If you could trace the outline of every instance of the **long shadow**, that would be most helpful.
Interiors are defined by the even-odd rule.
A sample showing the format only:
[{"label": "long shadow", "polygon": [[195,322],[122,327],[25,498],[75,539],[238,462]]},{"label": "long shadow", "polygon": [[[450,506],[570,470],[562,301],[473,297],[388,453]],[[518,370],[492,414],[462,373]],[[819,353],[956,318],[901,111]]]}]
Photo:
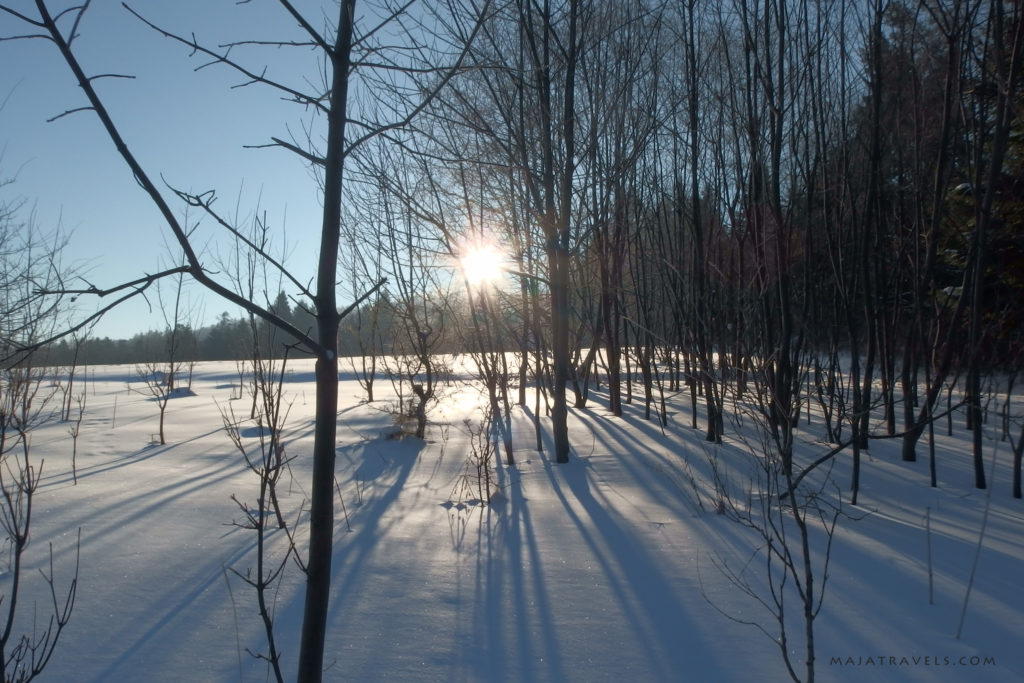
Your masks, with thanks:
[{"label": "long shadow", "polygon": [[[347,446],[357,446],[364,442],[373,441],[389,434],[393,426],[393,420],[389,413],[383,408],[377,408],[372,404],[360,403],[341,408],[337,413],[338,427],[338,434],[337,438],[339,442],[349,439],[354,435],[361,441]],[[294,421],[288,424],[284,432],[288,440],[311,438],[315,435],[315,418],[311,417],[300,422]],[[359,413],[367,410],[372,410],[376,412]]]},{"label": "long shadow", "polygon": [[[177,583],[164,594],[155,604],[171,606],[161,617],[136,636],[137,631],[129,625],[123,625],[121,632],[124,637],[119,637],[116,642],[124,642],[134,637],[126,648],[96,676],[90,680],[94,683],[103,683],[116,680],[124,680],[123,676],[118,674],[119,669],[130,662],[134,656],[152,640],[165,637],[162,632],[186,611],[201,600],[216,583],[224,581],[224,573],[221,566],[233,566],[255,549],[257,543],[253,541],[238,548],[228,557],[223,560],[223,564],[195,576],[192,581]],[[205,607],[211,612],[220,603],[207,601]],[[161,647],[174,647],[175,643],[161,643]],[[177,634],[177,630],[172,628],[168,635]],[[180,591],[181,586],[189,586],[187,591]],[[144,615],[141,619],[145,622],[149,621]],[[131,669],[138,670],[137,666]]]},{"label": "long shadow", "polygon": [[[217,428],[210,431],[179,441],[162,445],[156,444],[147,445],[103,463],[95,465],[88,465],[78,468],[77,475],[79,481],[95,476],[130,466],[157,456],[169,453],[178,448],[207,437],[223,432],[223,428]],[[40,491],[60,488],[74,484],[73,472],[67,471],[62,472],[43,476],[40,482]],[[225,457],[234,462],[230,456],[230,443],[225,441]],[[87,454],[79,454],[87,458]]]},{"label": "long shadow", "polygon": [[[352,625],[345,617],[365,594],[374,580],[373,572],[368,568],[381,540],[392,523],[385,524],[385,514],[400,496],[425,444],[418,439],[405,439],[382,448],[383,440],[373,440],[339,447],[338,469],[353,469],[353,479],[358,478],[364,488],[364,498],[361,504],[346,503],[352,531],[347,531],[345,524],[336,524],[332,570],[331,592],[328,619],[329,641],[324,662],[326,681],[339,674],[336,667],[345,665],[340,659],[334,659]],[[301,591],[299,597],[278,608],[278,623],[302,623],[303,601]],[[387,633],[387,625],[375,623],[373,630]],[[381,479],[392,479],[384,490],[380,489]]]},{"label": "long shadow", "polygon": [[[622,613],[637,636],[634,642],[642,648],[644,657],[656,672],[657,680],[678,680],[694,657],[709,650],[709,644],[700,642],[700,630],[687,615],[689,610],[679,596],[680,587],[672,583],[659,568],[658,562],[639,539],[638,529],[631,529],[609,511],[609,502],[596,499],[591,489],[591,466],[585,460],[577,460],[548,470],[550,482],[567,515],[574,523],[601,569]],[[577,504],[586,517],[577,512]],[[680,638],[685,634],[685,644]]]},{"label": "long shadow", "polygon": [[[586,409],[570,409],[571,419],[579,423],[572,433],[573,449],[577,457],[600,444],[607,453],[615,455],[617,463],[632,476],[635,481],[643,483],[652,500],[664,507],[686,515],[694,514],[699,505],[693,493],[685,489],[680,479],[686,476],[679,468],[689,462],[686,453],[700,445],[689,429],[681,430],[671,423],[664,431],[654,422],[644,419],[639,413],[643,406],[624,406],[622,417],[603,416]],[[527,406],[522,410],[532,422],[535,418]],[[589,445],[583,435],[588,431],[593,440]],[[542,433],[545,440],[551,440],[545,429]],[[670,454],[679,454],[679,458],[672,458]],[[551,452],[549,444],[544,450]]]},{"label": "long shadow", "polygon": [[[119,499],[102,508],[98,508],[87,515],[69,515],[83,531],[82,545],[87,547],[93,538],[103,538],[126,524],[123,514],[112,508],[118,506],[131,507],[134,519],[140,519],[166,508],[173,510],[173,506],[185,496],[213,486],[220,482],[237,476],[244,471],[236,459],[231,459],[215,468],[205,469],[200,472],[181,479],[175,479],[158,488],[145,490],[138,493],[146,501],[141,507],[123,499]],[[54,551],[54,557],[59,559],[66,554],[73,552],[72,548],[67,547]],[[66,515],[54,507],[52,514],[57,517]],[[230,502],[225,497],[225,506]],[[98,520],[101,524],[93,525]]]},{"label": "long shadow", "polygon": [[[223,599],[209,600],[211,589],[224,577],[220,566],[235,564],[254,548],[255,541],[236,542],[225,546],[218,543],[212,555],[204,555],[197,566],[188,568],[185,575],[177,576],[164,586],[164,593],[150,603],[161,611],[140,613],[124,622],[113,623],[106,634],[107,650],[113,658],[103,657],[101,672],[90,679],[96,681],[123,680],[121,669],[126,666],[137,668],[132,663],[153,647],[174,648],[178,643],[165,641],[181,631],[180,623],[186,614],[190,620],[204,621],[201,615],[211,613],[223,605]],[[91,504],[85,507],[88,513],[59,511],[82,502],[67,502],[51,510],[54,516],[71,519],[83,528],[82,549],[98,547],[118,536],[112,533],[128,525],[147,524],[147,520],[173,520],[178,506],[183,503],[191,507],[202,503],[202,493],[245,471],[238,457],[224,457],[217,463],[204,458],[196,468],[189,467],[195,460],[185,461],[185,467],[171,472],[155,472],[138,488],[121,488],[111,497],[90,497]],[[168,548],[138,556],[130,565],[147,573],[146,567],[158,567],[164,552],[176,553],[175,549]],[[216,430],[183,442],[153,449],[144,458],[165,454],[171,456],[188,442],[216,432]],[[94,469],[92,475],[141,462],[136,453],[101,468]],[[111,579],[93,575],[92,580],[102,580],[112,595],[117,595],[116,584],[107,583]],[[58,561],[74,552],[74,548],[53,549]],[[116,552],[131,552],[131,548],[118,547]],[[159,523],[148,533],[159,533]],[[84,575],[81,589],[88,590]],[[103,642],[98,633],[93,639]],[[125,532],[130,539],[135,532]],[[186,449],[185,457],[194,454]],[[83,554],[83,563],[89,563]]]},{"label": "long shadow", "polygon": [[[468,663],[480,680],[509,680],[517,672],[521,680],[528,680],[538,662],[544,662],[550,681],[570,680],[563,659],[552,600],[545,582],[544,572],[547,565],[538,545],[535,524],[519,478],[511,469],[505,491],[505,500],[489,507],[482,513],[475,585],[474,638],[483,638],[482,646],[475,646]],[[507,629],[511,620],[514,631]],[[532,631],[539,626],[539,636]],[[515,633],[511,640],[505,636]]]},{"label": "long shadow", "polygon": [[[622,418],[603,418],[585,414],[577,414],[576,418],[590,431],[595,444],[600,443],[605,452],[616,457],[616,463],[629,473],[635,481],[642,482],[651,500],[682,515],[693,514],[692,508],[688,510],[684,504],[692,498],[692,493],[681,489],[679,482],[666,473],[676,473],[682,476],[678,466],[687,459],[682,456],[674,460],[669,457],[669,453],[682,453],[690,447],[685,434],[679,435],[671,433],[651,435],[647,440],[638,436],[634,417],[625,414]],[[579,450],[584,450],[581,442]]]},{"label": "long shadow", "polygon": [[[457,606],[450,613],[455,652],[447,661],[449,671],[447,681],[466,680],[466,670],[475,672],[472,680],[495,680],[511,677],[512,671],[503,665],[507,651],[503,629],[505,617],[504,604],[501,595],[504,563],[499,555],[501,517],[508,513],[509,487],[519,481],[518,467],[496,462],[492,490],[499,491],[487,506],[474,501],[467,503],[447,501],[440,504],[447,512],[451,545],[454,580],[452,603]],[[437,476],[441,465],[439,457],[430,476]],[[464,599],[467,582],[473,596],[469,602]],[[465,619],[464,606],[471,606],[471,619]],[[474,532],[469,531],[474,517],[476,522]],[[467,571],[466,559],[473,560]]]},{"label": "long shadow", "polygon": [[[400,496],[425,444],[419,439],[408,438],[391,444],[385,449],[376,448],[380,441],[371,441],[342,448],[358,452],[360,460],[351,459],[359,478],[370,490],[370,494],[359,506],[349,510],[355,529],[351,534],[341,530],[342,535],[336,538],[332,569],[333,574],[331,604],[329,620],[336,620],[358,594],[362,583],[371,579],[364,569],[389,526],[385,524],[385,514]],[[385,477],[394,478],[384,491],[376,491],[376,482]]]}]

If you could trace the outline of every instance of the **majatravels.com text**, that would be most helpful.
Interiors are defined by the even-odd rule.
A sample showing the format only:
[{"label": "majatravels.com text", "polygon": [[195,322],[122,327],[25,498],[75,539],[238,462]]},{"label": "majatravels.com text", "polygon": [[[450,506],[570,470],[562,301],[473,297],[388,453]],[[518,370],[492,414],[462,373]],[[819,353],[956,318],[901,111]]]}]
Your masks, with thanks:
[{"label": "majatravels.com text", "polygon": [[859,667],[863,666],[886,667],[901,667],[928,666],[947,667],[952,666],[975,667],[985,667],[996,666],[995,658],[990,656],[969,655],[961,656],[903,656],[877,655],[869,656],[860,655],[856,656],[833,656],[829,658],[829,666]]}]

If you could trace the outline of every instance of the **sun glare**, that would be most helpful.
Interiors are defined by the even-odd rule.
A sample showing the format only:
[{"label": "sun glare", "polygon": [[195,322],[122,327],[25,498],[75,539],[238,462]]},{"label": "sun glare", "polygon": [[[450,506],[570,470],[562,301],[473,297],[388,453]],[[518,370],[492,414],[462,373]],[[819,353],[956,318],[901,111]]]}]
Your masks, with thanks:
[{"label": "sun glare", "polygon": [[461,265],[466,278],[471,285],[478,286],[494,282],[501,276],[502,268],[502,256],[491,244],[468,249],[461,258]]}]

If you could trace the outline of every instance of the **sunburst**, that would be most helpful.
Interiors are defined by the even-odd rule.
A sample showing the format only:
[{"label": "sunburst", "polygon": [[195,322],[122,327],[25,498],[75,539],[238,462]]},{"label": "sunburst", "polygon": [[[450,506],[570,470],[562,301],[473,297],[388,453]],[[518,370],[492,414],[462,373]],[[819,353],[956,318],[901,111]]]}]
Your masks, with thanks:
[{"label": "sunburst", "polygon": [[465,277],[471,286],[480,286],[495,282],[501,277],[503,270],[503,258],[499,251],[492,245],[482,245],[465,250],[460,259],[461,266]]}]

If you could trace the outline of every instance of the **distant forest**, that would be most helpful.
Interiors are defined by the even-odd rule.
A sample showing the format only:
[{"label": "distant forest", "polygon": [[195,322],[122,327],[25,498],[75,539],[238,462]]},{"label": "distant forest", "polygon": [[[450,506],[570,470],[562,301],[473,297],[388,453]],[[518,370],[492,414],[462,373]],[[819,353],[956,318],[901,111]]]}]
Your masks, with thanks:
[{"label": "distant forest", "polygon": [[[166,361],[172,354],[175,361],[249,360],[253,358],[258,345],[262,358],[280,358],[294,341],[260,320],[243,315],[235,317],[223,311],[213,325],[195,328],[186,322],[179,322],[177,326],[139,333],[127,339],[87,336],[76,338],[65,337],[38,352],[32,362],[59,366],[104,364],[142,364]],[[370,343],[366,330],[359,330],[365,320],[376,318],[375,333],[381,335],[382,326],[379,321],[386,315],[386,298],[365,305],[344,320],[339,335],[339,355],[362,355]],[[289,303],[285,293],[280,293],[271,308],[277,314],[302,331],[315,327],[315,318],[300,307]]]}]

